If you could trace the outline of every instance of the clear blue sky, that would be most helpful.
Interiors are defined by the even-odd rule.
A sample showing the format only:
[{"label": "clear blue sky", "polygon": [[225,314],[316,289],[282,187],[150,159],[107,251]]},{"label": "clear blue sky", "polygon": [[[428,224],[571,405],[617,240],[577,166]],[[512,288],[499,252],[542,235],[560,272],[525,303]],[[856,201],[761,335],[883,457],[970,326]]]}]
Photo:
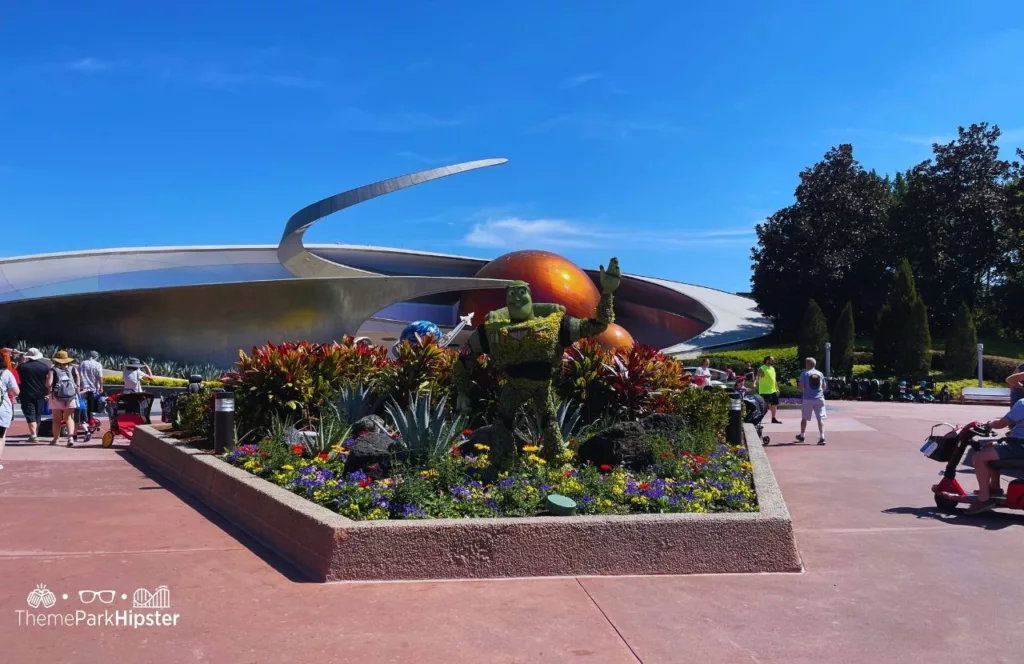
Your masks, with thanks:
[{"label": "clear blue sky", "polygon": [[825,3],[787,1],[712,3],[598,1],[526,2],[199,2],[154,3],[57,1],[7,3],[0,30],[0,256],[101,247],[276,242],[289,214],[319,198],[386,177],[462,160],[507,156],[508,165],[429,184],[372,202],[323,222],[307,236],[310,241],[373,244],[492,257],[514,248],[547,248],[590,268],[617,254],[625,271],[745,291],[754,223],[791,201],[798,173],[836,143],[851,142],[860,161],[883,172],[906,168],[928,156],[930,142],[954,136],[957,125],[989,120],[1005,129],[1004,154],[1024,143],[1024,3],[1019,0]]}]

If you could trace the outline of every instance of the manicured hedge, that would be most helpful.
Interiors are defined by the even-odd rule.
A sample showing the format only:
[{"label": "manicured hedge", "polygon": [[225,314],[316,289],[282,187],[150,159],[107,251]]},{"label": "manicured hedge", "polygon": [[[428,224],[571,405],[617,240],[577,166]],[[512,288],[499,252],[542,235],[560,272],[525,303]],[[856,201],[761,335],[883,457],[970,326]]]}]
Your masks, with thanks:
[{"label": "manicured hedge", "polygon": [[[143,385],[150,385],[156,387],[187,387],[189,381],[184,379],[157,377],[152,378],[143,378]],[[103,381],[105,385],[123,385],[123,378],[120,376],[104,376]],[[208,388],[213,389],[223,388],[222,382],[214,381],[204,381],[203,385]]]}]

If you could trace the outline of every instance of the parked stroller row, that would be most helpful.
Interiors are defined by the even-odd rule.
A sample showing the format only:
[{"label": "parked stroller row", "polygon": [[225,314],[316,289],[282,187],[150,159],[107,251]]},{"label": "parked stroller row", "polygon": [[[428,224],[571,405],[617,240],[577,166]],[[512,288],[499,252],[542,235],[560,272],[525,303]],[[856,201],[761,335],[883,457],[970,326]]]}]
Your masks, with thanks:
[{"label": "parked stroller row", "polygon": [[828,399],[856,400],[890,402],[923,403],[949,403],[951,399],[949,388],[945,385],[938,389],[934,383],[924,379],[919,381],[905,380],[852,379],[848,380],[842,377],[835,377],[830,380],[828,385],[829,389],[826,395]]}]

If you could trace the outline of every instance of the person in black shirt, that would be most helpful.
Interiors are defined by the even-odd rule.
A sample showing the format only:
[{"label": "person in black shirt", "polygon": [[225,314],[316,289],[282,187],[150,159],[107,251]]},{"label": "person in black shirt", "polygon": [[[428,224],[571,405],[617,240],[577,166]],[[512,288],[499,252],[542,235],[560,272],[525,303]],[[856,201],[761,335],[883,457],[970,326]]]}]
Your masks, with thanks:
[{"label": "person in black shirt", "polygon": [[48,365],[42,361],[42,355],[38,349],[30,348],[23,357],[23,361],[18,367],[18,372],[21,382],[20,402],[22,411],[28,423],[29,431],[29,442],[36,443],[39,423],[41,419],[44,401],[46,396],[46,382],[50,369]]}]

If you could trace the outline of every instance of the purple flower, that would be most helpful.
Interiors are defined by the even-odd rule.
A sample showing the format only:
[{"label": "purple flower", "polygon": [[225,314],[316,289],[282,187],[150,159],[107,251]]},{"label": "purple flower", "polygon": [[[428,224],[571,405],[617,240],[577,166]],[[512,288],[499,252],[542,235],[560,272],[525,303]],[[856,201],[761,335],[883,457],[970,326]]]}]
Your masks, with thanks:
[{"label": "purple flower", "polygon": [[466,500],[470,498],[471,494],[470,489],[465,486],[461,485],[457,485],[452,487],[450,491],[453,496],[458,500]]},{"label": "purple flower", "polygon": [[541,484],[539,488],[543,493],[550,493],[552,489],[551,485],[544,483],[546,484]]},{"label": "purple flower", "polygon": [[501,489],[507,489],[513,486],[517,481],[515,477],[507,477],[499,481],[498,486]]},{"label": "purple flower", "polygon": [[402,507],[402,518],[410,519],[417,518],[425,518],[427,515],[425,511],[420,507],[415,505],[407,504]]}]

